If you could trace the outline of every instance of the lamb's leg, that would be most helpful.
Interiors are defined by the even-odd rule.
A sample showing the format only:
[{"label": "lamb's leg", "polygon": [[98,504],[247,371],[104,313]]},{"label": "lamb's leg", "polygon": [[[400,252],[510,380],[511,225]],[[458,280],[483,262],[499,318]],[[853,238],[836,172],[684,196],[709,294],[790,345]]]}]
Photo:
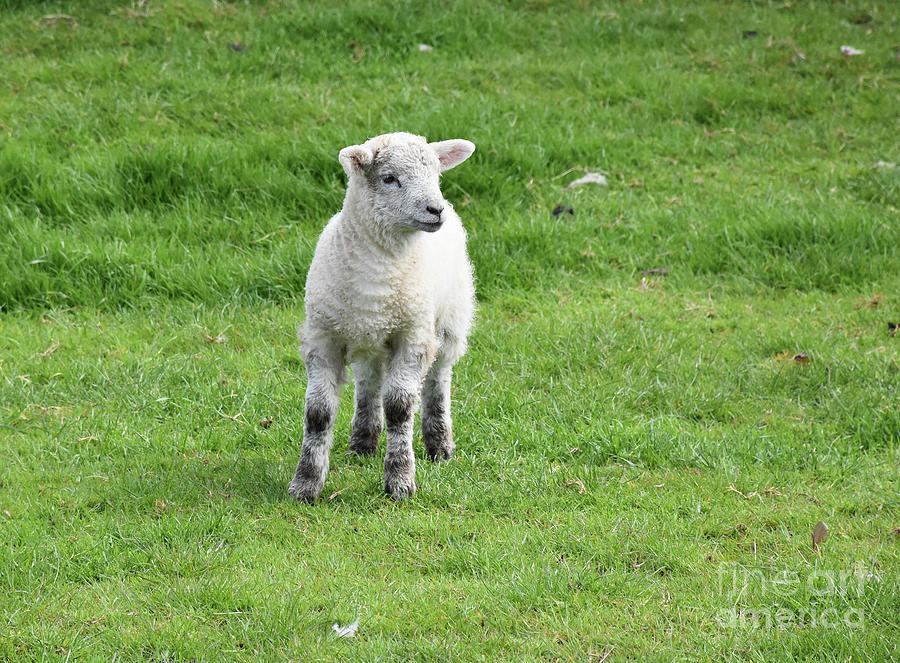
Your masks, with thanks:
[{"label": "lamb's leg", "polygon": [[320,348],[306,352],[305,360],[308,382],[306,393],[304,419],[304,432],[300,459],[293,479],[289,486],[289,493],[299,500],[314,501],[322,491],[329,464],[329,455],[333,434],[333,428],[338,402],[338,392],[344,367],[342,354],[335,346]]},{"label": "lamb's leg", "polygon": [[431,461],[446,461],[452,456],[455,446],[453,440],[450,410],[450,391],[452,367],[451,363],[439,357],[434,363],[426,376],[422,391],[421,420],[422,436],[426,454]]},{"label": "lamb's leg", "polygon": [[355,382],[355,408],[349,445],[350,451],[359,455],[371,455],[375,453],[383,427],[382,388],[384,369],[382,357],[374,357],[363,360],[354,361],[352,365]]},{"label": "lamb's leg", "polygon": [[386,453],[384,462],[385,474],[385,491],[396,500],[401,500],[410,496],[416,491],[414,454],[412,445],[414,416],[423,374],[426,368],[428,352],[426,348],[419,346],[403,346],[397,350],[389,364],[383,393],[387,435]]}]

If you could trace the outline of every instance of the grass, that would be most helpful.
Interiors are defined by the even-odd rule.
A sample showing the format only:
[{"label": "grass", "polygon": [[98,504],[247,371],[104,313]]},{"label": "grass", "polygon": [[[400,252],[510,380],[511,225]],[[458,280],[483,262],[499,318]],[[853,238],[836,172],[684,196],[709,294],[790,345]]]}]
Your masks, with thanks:
[{"label": "grass", "polygon": [[[899,17],[886,6],[860,3],[566,2],[445,3],[115,2],[0,0],[0,458],[0,659],[13,661],[380,660],[890,660],[899,657],[900,340],[889,325],[900,322],[900,186]],[[324,499],[312,506],[293,503],[285,491],[299,452],[304,375],[293,332],[302,317],[303,282],[317,234],[343,198],[339,148],[393,129],[474,140],[479,150],[442,185],[468,227],[479,292],[479,320],[453,386],[458,457],[441,467],[418,461],[419,494],[399,505],[381,495],[381,460],[346,457],[351,401],[345,390]],[[609,187],[562,188],[584,170],[606,170]],[[355,638],[335,639],[329,630],[359,618]],[[831,535],[813,552],[810,533],[820,519]],[[866,51],[851,59],[838,53],[844,43]],[[576,213],[552,216],[561,202]]]}]

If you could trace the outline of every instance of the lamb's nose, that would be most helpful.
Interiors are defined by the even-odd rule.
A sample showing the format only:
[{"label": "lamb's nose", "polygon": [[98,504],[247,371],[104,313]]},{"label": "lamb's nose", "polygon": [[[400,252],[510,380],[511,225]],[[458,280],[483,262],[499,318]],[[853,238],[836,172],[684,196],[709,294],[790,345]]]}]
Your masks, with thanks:
[{"label": "lamb's nose", "polygon": [[426,210],[430,213],[436,216],[440,217],[441,214],[444,208],[442,207],[436,207],[429,205],[427,207],[426,205]]}]

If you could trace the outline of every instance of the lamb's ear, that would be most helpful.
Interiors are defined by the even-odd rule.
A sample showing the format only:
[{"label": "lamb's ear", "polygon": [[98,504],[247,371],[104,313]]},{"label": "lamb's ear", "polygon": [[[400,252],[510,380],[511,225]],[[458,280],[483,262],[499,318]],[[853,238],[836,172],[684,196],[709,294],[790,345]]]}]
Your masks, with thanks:
[{"label": "lamb's ear", "polygon": [[347,146],[339,152],[339,160],[348,176],[354,173],[362,173],[372,162],[374,157],[370,149],[362,145]]},{"label": "lamb's ear", "polygon": [[440,162],[442,172],[458,165],[470,157],[475,150],[475,146],[471,141],[460,139],[443,141],[430,143],[428,144],[436,153]]}]

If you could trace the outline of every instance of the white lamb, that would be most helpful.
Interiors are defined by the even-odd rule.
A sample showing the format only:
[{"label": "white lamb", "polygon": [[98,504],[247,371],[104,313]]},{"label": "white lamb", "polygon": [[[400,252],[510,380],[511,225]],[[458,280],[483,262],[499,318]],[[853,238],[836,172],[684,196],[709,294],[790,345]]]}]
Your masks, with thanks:
[{"label": "white lamb", "polygon": [[301,456],[288,492],[299,500],[314,501],[322,491],[328,468],[333,426],[346,364],[351,364],[355,381],[355,407],[349,449],[360,455],[374,454],[386,418],[385,491],[397,500],[408,498],[417,489],[412,441],[414,412],[421,393],[421,430],[426,453],[431,460],[448,460],[454,451],[450,412],[451,367],[464,354],[474,312],[474,289],[471,265],[466,252],[466,235],[459,218],[439,189],[440,173],[465,161],[476,148],[469,140],[451,140],[433,143],[406,132],[374,137],[363,144],[343,148],[338,157],[350,179],[342,210],[329,221],[318,242],[306,282],[306,320],[301,331],[301,351],[308,375]]}]

